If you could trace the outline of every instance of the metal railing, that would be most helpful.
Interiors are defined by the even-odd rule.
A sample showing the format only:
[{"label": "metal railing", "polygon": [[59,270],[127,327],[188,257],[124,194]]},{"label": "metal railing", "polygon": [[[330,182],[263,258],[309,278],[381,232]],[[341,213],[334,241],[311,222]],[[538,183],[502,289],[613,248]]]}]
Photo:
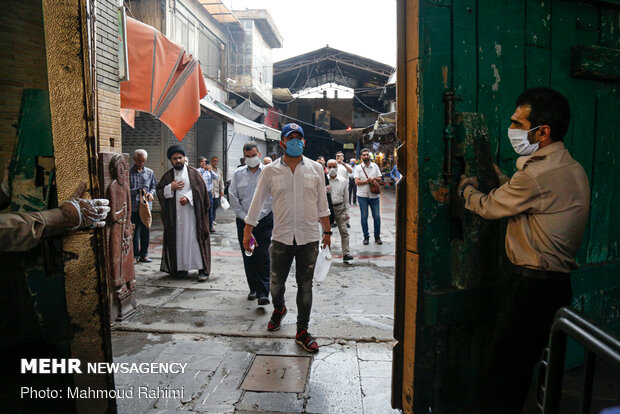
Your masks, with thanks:
[{"label": "metal railing", "polygon": [[[563,307],[556,314],[551,330],[548,348],[544,351],[542,361],[540,362],[537,383],[537,403],[543,414],[559,414],[567,340],[569,336],[585,347],[584,376],[584,385],[581,403],[581,414],[588,414],[591,408],[595,364],[597,359],[601,359],[620,372],[620,339],[599,327],[591,321],[569,308]],[[544,386],[540,385],[544,376]]]}]

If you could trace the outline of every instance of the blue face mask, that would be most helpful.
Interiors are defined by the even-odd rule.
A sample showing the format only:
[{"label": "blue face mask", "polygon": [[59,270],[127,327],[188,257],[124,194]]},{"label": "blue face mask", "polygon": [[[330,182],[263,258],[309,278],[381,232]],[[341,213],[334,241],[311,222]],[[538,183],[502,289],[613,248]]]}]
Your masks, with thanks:
[{"label": "blue face mask", "polygon": [[303,147],[304,145],[302,140],[300,139],[296,139],[296,138],[287,142],[286,145],[287,146],[285,150],[286,154],[292,157],[299,157],[303,152]]}]

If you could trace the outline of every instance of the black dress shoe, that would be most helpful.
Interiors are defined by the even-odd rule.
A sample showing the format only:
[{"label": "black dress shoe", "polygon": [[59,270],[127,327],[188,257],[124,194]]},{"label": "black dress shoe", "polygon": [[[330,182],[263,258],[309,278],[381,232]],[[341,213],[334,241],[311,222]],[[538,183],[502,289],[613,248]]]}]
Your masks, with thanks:
[{"label": "black dress shoe", "polygon": [[200,269],[202,270],[199,270],[197,281],[200,282],[205,282],[209,280],[209,275],[207,275],[204,269]]},{"label": "black dress shoe", "polygon": [[376,238],[375,241],[376,244],[381,245],[383,244],[382,240],[380,238]]},{"label": "black dress shoe", "polygon": [[141,257],[139,258],[139,262],[146,263],[151,263],[152,261],[152,259],[151,259],[147,256],[143,257]]},{"label": "black dress shoe", "polygon": [[270,304],[270,301],[268,297],[259,297],[257,301],[258,306],[265,306]]},{"label": "black dress shoe", "polygon": [[368,239],[367,237],[363,239],[363,243],[364,245],[368,245],[369,243],[369,237]]},{"label": "black dress shoe", "polygon": [[215,233],[216,232],[214,228],[210,228],[209,232],[211,233]]},{"label": "black dress shoe", "polygon": [[256,297],[256,292],[251,292],[247,295],[247,299],[250,300],[255,300],[257,296]]},{"label": "black dress shoe", "polygon": [[345,262],[350,261],[354,259],[352,255],[348,254],[345,254],[343,257],[343,261]]}]

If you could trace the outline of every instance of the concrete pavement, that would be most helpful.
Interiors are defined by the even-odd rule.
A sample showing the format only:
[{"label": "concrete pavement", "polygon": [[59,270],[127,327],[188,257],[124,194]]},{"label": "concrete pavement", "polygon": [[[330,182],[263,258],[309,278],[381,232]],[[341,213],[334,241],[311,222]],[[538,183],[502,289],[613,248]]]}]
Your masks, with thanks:
[{"label": "concrete pavement", "polygon": [[294,268],[287,282],[286,302],[289,309],[279,332],[268,332],[266,328],[272,309],[271,305],[262,308],[246,298],[248,290],[232,211],[218,210],[216,232],[211,235],[212,255],[212,272],[209,282],[197,283],[195,271],[185,279],[175,279],[159,271],[162,231],[156,224],[151,234],[150,253],[153,263],[136,265],[139,311],[126,320],[114,324],[112,339],[115,362],[188,362],[186,372],[176,374],[116,374],[116,387],[142,386],[184,391],[183,396],[117,399],[120,413],[162,413],[184,411],[215,413],[239,412],[336,413],[391,413],[390,398],[394,268],[394,192],[383,192],[381,204],[383,246],[373,244],[371,219],[371,244],[363,246],[358,205],[351,206],[351,249],[355,259],[350,265],[342,263],[338,230],[334,228],[333,246],[334,262],[325,281],[314,285],[313,306],[309,331],[316,337],[321,349],[313,358],[306,386],[303,393],[252,392],[239,389],[241,382],[256,354],[285,355],[310,355],[294,342],[296,315]]}]

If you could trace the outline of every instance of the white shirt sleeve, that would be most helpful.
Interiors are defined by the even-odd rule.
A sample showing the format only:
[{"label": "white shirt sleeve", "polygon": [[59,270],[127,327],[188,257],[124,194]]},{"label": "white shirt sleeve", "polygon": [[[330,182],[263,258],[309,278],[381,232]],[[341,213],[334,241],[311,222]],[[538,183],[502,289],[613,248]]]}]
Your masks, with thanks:
[{"label": "white shirt sleeve", "polygon": [[378,178],[382,177],[381,171],[377,164],[374,164],[375,168],[374,169],[374,173],[373,177],[378,177]]},{"label": "white shirt sleeve", "polygon": [[164,197],[168,199],[173,197],[174,196],[174,192],[171,187],[171,184],[169,184],[164,187]]},{"label": "white shirt sleeve", "polygon": [[[263,204],[266,199],[270,194],[268,173],[267,175],[263,169],[263,171],[258,179],[257,186],[247,215],[245,218],[245,223],[255,227],[257,226]],[[325,190],[322,191],[325,193]]]},{"label": "white shirt sleeve", "polygon": [[331,213],[328,205],[326,188],[323,177],[324,173],[319,163],[319,167],[317,171],[319,174],[319,180],[317,180],[318,208],[318,214],[319,218],[330,216]]},{"label": "white shirt sleeve", "polygon": [[190,190],[184,195],[188,200],[190,204],[191,205],[193,206],[194,205],[193,200],[193,191]]}]

